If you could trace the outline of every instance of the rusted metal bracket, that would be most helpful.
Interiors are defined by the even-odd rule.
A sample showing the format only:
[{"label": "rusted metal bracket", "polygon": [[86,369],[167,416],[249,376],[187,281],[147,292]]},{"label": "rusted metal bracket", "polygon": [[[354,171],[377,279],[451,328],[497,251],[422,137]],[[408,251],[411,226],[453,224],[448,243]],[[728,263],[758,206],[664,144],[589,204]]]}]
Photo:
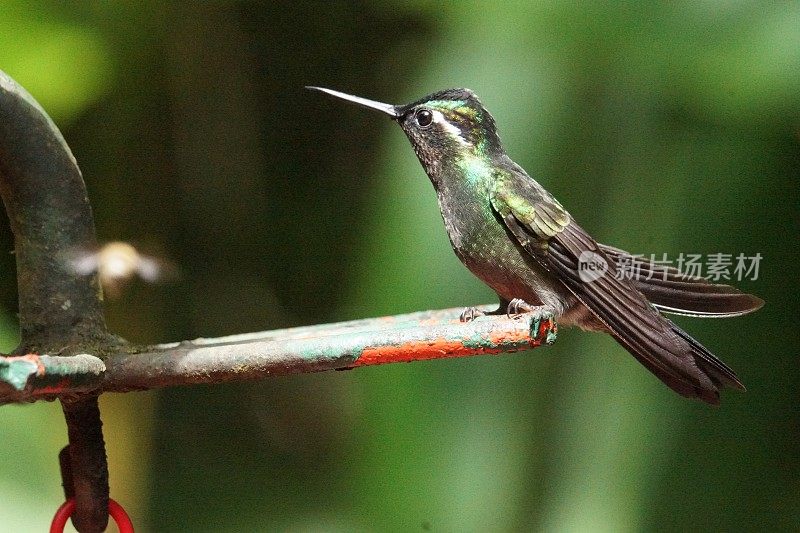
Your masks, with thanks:
[{"label": "rusted metal bracket", "polygon": [[549,314],[527,314],[515,316],[485,316],[468,323],[459,322],[460,308],[415,313],[329,324],[302,327],[136,348],[127,346],[103,359],[87,354],[64,357],[30,354],[22,356],[0,357],[0,403],[25,402],[63,397],[80,393],[121,392],[191,384],[254,380],[278,375],[348,369],[381,364],[443,358],[515,352],[551,343],[555,340],[556,326]]},{"label": "rusted metal bracket", "polygon": [[[100,300],[100,288],[96,276],[77,276],[66,266],[64,254],[76,249],[93,249],[96,244],[94,223],[82,176],[73,156],[57,128],[35,100],[5,73],[0,72],[0,190],[14,237],[17,268],[21,341],[14,354],[49,353],[67,356],[83,353],[103,354],[118,343],[115,338],[107,333]],[[107,466],[96,395],[76,389],[61,399],[70,438],[70,456],[76,506],[73,522],[80,532],[104,531],[108,520]],[[33,361],[13,358],[2,363],[0,372],[10,380],[12,388],[19,387],[24,373],[32,368]],[[75,365],[72,360],[57,359],[49,361],[63,372]],[[87,371],[80,381],[96,374]],[[36,363],[36,373],[47,368]]]}]

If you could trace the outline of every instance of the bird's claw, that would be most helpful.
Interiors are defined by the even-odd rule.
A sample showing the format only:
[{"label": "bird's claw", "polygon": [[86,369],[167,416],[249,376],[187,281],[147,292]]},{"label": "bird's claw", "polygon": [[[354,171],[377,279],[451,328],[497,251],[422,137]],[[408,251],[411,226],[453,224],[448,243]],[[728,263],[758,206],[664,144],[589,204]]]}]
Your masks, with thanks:
[{"label": "bird's claw", "polygon": [[475,307],[466,307],[462,312],[460,316],[460,322],[469,322],[481,316],[484,316],[486,313]]},{"label": "bird's claw", "polygon": [[526,313],[533,312],[536,308],[523,300],[519,298],[513,298],[509,303],[507,307],[506,314],[510,317],[521,314]]},{"label": "bird's claw", "polygon": [[502,302],[500,307],[496,310],[488,312],[482,310],[476,307],[468,307],[464,309],[460,316],[460,322],[469,322],[481,316],[490,315],[497,315],[506,314],[509,318],[537,311],[540,307],[530,305],[522,299],[518,298],[513,298],[505,308]]}]

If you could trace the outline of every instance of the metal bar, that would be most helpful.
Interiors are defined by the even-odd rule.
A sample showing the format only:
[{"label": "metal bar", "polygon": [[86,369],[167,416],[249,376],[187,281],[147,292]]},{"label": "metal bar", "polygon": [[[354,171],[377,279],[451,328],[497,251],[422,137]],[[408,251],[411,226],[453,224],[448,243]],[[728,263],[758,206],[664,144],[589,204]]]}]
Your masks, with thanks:
[{"label": "metal bar", "polygon": [[[100,300],[100,287],[96,276],[79,276],[73,272],[69,260],[72,253],[96,248],[94,222],[83,179],[74,157],[56,126],[35,100],[5,73],[0,72],[0,190],[14,235],[17,270],[21,343],[15,354],[48,353],[67,355],[88,351],[99,355],[117,342],[107,333]],[[99,472],[107,478],[107,467],[96,396],[75,398],[81,390],[77,388],[61,401],[68,424],[76,505],[74,524],[79,531],[103,531],[107,524],[108,484],[97,483]],[[20,361],[10,361],[6,366],[6,373],[11,379],[10,389],[18,392],[26,364]]]},{"label": "metal bar", "polygon": [[69,344],[104,339],[106,330],[99,295],[97,276],[77,276],[69,266],[69,254],[79,250],[93,250],[96,246],[94,223],[82,176],[75,160],[59,131],[47,115],[29,94],[4,73],[0,72],[0,189],[15,239],[22,345],[19,351],[44,353],[60,349]]},{"label": "metal bar", "polygon": [[482,317],[465,324],[457,320],[462,309],[445,310],[281,330],[248,335],[244,340],[239,336],[199,340],[159,346],[134,353],[122,353],[106,359],[107,368],[102,387],[104,391],[140,390],[179,385],[262,379],[269,376],[345,369],[387,363],[514,352],[552,343],[555,339],[556,326],[550,315],[532,314],[513,317],[500,316]]},{"label": "metal bar", "polygon": [[75,509],[72,519],[74,527],[82,533],[100,533],[106,529],[109,515],[108,510],[109,491],[107,463],[97,396],[84,397],[74,400],[62,399],[62,407],[66,421],[69,439],[68,452],[70,459],[70,473],[75,501]]},{"label": "metal bar", "polygon": [[459,322],[460,308],[292,328],[137,348],[131,347],[107,357],[105,361],[87,354],[65,357],[32,354],[21,356],[0,358],[0,391],[0,404],[74,396],[78,393],[109,391],[119,392],[200,383],[255,380],[277,375],[344,369],[387,363],[514,352],[552,343],[555,339],[556,326],[551,316],[546,314],[527,314],[514,317],[486,316],[467,323]]},{"label": "metal bar", "polygon": [[100,358],[86,354],[78,354],[74,356],[55,356],[31,354],[20,356],[0,357],[0,405],[7,403],[33,401],[40,399],[53,399],[59,397],[75,397],[81,394],[92,393],[98,391],[106,365]]}]

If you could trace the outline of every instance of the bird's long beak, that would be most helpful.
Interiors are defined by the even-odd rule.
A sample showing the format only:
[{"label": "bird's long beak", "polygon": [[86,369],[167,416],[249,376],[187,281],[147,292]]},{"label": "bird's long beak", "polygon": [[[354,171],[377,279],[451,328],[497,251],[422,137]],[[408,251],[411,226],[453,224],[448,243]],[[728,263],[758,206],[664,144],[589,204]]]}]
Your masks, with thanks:
[{"label": "bird's long beak", "polygon": [[362,106],[380,111],[389,115],[393,118],[397,118],[399,116],[396,106],[375,101],[329,89],[320,87],[306,86],[307,89],[319,91],[326,93],[335,97],[355,103]]}]

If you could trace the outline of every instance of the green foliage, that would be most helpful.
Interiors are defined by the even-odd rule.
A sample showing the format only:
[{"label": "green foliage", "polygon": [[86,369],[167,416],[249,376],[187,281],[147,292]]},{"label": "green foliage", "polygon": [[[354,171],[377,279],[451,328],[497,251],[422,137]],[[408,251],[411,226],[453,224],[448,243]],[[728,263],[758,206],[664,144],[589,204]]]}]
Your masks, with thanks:
[{"label": "green foliage", "polygon": [[77,17],[75,13],[64,13],[50,5],[38,5],[20,0],[10,0],[0,4],[0,64],[3,70],[10,75],[31,93],[56,121],[65,123],[75,118],[108,89],[114,76],[108,46],[100,32]]}]

